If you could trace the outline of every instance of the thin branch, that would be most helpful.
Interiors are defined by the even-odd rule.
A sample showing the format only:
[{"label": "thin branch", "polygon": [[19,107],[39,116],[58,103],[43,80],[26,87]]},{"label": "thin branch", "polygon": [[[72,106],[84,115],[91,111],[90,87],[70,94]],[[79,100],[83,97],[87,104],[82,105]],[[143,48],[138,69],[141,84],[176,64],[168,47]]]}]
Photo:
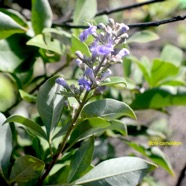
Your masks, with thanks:
[{"label": "thin branch", "polygon": [[181,186],[182,182],[183,181],[185,176],[186,176],[186,164],[185,164],[179,176],[178,180],[176,184],[176,186]]},{"label": "thin branch", "polygon": [[[140,2],[142,3],[137,3],[130,5],[126,6],[122,6],[118,8],[110,9],[101,10],[96,13],[95,17],[103,15],[107,15],[118,12],[126,10],[128,10],[140,7],[146,5],[152,4],[154,3],[163,2],[167,0],[148,0],[150,1]],[[72,20],[74,19],[70,19],[68,20],[67,20],[63,22],[62,23],[64,24],[70,22],[74,21]]]},{"label": "thin branch", "polygon": [[[127,25],[131,28],[129,29],[136,28],[140,28],[153,27],[157,27],[161,25],[170,23],[180,21],[182,21],[186,19],[186,15],[181,16],[180,14],[179,16],[173,17],[172,18],[158,21],[150,22],[139,23],[129,24]],[[74,29],[85,29],[89,27],[89,26],[82,25],[78,25],[64,24],[53,24],[53,26],[64,27],[69,29],[73,28]]]}]

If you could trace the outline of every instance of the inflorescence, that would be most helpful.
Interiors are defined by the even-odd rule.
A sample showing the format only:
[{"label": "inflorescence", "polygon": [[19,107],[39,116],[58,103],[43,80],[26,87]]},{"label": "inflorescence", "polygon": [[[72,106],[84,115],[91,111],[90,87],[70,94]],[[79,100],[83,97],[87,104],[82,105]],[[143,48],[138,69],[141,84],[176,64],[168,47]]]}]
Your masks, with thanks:
[{"label": "inflorescence", "polygon": [[89,48],[91,55],[90,57],[85,56],[81,51],[76,51],[76,57],[77,55],[76,63],[83,72],[83,76],[78,81],[79,86],[78,88],[73,84],[69,86],[67,82],[62,78],[57,78],[56,83],[62,86],[68,92],[75,96],[73,97],[78,97],[85,91],[89,91],[94,90],[94,94],[98,94],[103,92],[105,88],[104,86],[101,86],[101,83],[107,79],[112,73],[112,72],[109,68],[114,64],[122,62],[122,58],[130,54],[129,50],[125,48],[121,48],[122,44],[125,44],[126,40],[128,37],[127,31],[130,30],[128,26],[122,23],[115,23],[114,19],[110,19],[107,25],[100,23],[97,27],[92,25],[91,25],[80,34],[79,38],[81,42],[86,41],[89,36],[93,36],[94,41],[90,43]]}]

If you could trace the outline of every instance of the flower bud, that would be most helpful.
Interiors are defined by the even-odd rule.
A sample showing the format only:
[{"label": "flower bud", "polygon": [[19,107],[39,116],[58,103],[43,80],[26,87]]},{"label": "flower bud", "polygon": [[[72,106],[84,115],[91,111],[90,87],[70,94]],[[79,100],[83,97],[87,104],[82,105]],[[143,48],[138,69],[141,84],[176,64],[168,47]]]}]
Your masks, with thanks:
[{"label": "flower bud", "polygon": [[119,28],[117,36],[119,37],[120,36],[127,32],[129,29],[129,27],[123,23],[121,23]]},{"label": "flower bud", "polygon": [[108,22],[111,27],[113,28],[115,24],[115,21],[111,18],[109,18]]},{"label": "flower bud", "polygon": [[112,71],[109,69],[108,69],[103,73],[101,74],[100,79],[102,81],[103,81],[112,74]]},{"label": "flower bud", "polygon": [[86,77],[92,81],[90,82],[95,82],[95,78],[93,70],[91,68],[87,67],[84,74],[85,74]]},{"label": "flower bud", "polygon": [[70,90],[70,88],[66,81],[62,78],[57,78],[55,81],[56,83],[62,86],[67,90]]},{"label": "flower bud", "polygon": [[83,61],[84,59],[84,57],[81,51],[76,51],[76,53],[75,53],[78,58]]},{"label": "flower bud", "polygon": [[106,90],[106,86],[99,86],[95,89],[94,94],[95,95],[99,95],[104,94],[102,93]]}]

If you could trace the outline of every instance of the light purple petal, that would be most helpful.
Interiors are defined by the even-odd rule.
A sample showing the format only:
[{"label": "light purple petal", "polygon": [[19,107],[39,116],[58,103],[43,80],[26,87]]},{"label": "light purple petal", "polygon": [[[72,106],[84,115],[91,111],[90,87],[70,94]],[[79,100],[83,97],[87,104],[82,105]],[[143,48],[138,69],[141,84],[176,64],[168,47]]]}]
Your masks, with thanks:
[{"label": "light purple petal", "polygon": [[78,80],[79,85],[84,87],[88,92],[91,88],[92,83],[83,78],[82,78]]},{"label": "light purple petal", "polygon": [[90,26],[90,27],[86,29],[81,33],[79,37],[81,42],[84,42],[87,38],[88,36],[96,32],[97,27],[95,26]]}]

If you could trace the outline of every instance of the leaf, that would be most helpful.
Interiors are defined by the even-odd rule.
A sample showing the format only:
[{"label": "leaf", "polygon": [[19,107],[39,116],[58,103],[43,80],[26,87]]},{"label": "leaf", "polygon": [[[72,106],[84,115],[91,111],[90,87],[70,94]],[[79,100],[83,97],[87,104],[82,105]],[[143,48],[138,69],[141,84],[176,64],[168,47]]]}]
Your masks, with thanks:
[{"label": "leaf", "polygon": [[82,53],[83,54],[87,56],[87,57],[91,57],[89,56],[91,55],[88,47],[84,42],[81,42],[79,38],[78,38],[74,35],[72,35],[71,42],[71,51],[74,56],[76,51],[81,51]]},{"label": "leaf", "polygon": [[37,55],[37,50],[36,48],[31,46],[27,46],[26,43],[28,41],[29,37],[24,34],[15,34],[4,40],[0,40],[0,71],[9,72],[14,72],[12,73],[19,72],[24,72],[29,70],[33,65],[35,61],[35,59]]},{"label": "leaf", "polygon": [[136,117],[134,113],[130,107],[126,104],[123,102],[118,101],[113,99],[102,99],[104,100],[99,100],[88,103],[83,109],[81,113],[81,115],[83,118],[98,117],[103,117],[108,119],[111,118],[111,119],[118,118],[124,116],[128,116],[135,119]]},{"label": "leaf", "polygon": [[71,168],[68,179],[68,182],[72,182],[76,180],[81,177],[89,171],[90,171],[90,167],[93,155],[94,149],[94,137],[91,137],[89,140],[84,142],[78,150],[73,158],[72,158],[70,166]]},{"label": "leaf", "polygon": [[1,12],[11,17],[13,20],[26,29],[28,28],[27,21],[19,12],[12,9],[6,9],[0,8],[0,12]]},{"label": "leaf", "polygon": [[162,86],[160,87],[149,89],[143,93],[141,94],[137,94],[131,105],[132,108],[135,109],[147,109],[151,108],[155,109],[159,109],[163,107],[170,106],[186,105],[186,88],[184,87],[178,87],[166,86]]},{"label": "leaf", "polygon": [[12,122],[16,122],[21,124],[29,128],[30,130],[44,139],[47,140],[47,138],[46,134],[43,129],[42,129],[40,125],[37,124],[31,120],[20,115],[13,115],[8,118],[7,119],[4,123]]},{"label": "leaf", "polygon": [[75,182],[75,184],[79,184],[85,186],[101,186],[105,185],[114,186],[125,186],[123,185],[131,186],[135,186],[139,183],[140,183],[143,177],[149,172],[153,170],[156,166],[146,161],[136,157],[119,157],[121,158],[116,158],[104,161],[99,164],[95,167],[89,172],[81,178]]},{"label": "leaf", "polygon": [[179,69],[179,67],[176,67],[174,64],[163,61],[160,59],[155,59],[153,62],[153,64],[151,70],[151,84],[149,84],[153,87],[158,86],[158,83],[168,78],[173,77],[177,75],[178,75]]},{"label": "leaf", "polygon": [[36,97],[32,95],[31,95],[24,91],[20,89],[19,88],[19,92],[22,99],[29,103],[35,103],[36,101]]},{"label": "leaf", "polygon": [[100,86],[105,86],[106,85],[107,86],[119,84],[124,84],[122,85],[126,86],[126,82],[124,78],[120,77],[115,76],[117,77],[112,77],[108,78],[105,80],[103,80],[105,81],[101,83]]},{"label": "leaf", "polygon": [[170,62],[176,66],[180,66],[182,62],[183,58],[183,51],[179,48],[175,46],[168,44],[166,45],[165,46],[162,51],[161,54],[160,58],[165,61],[168,62]]},{"label": "leaf", "polygon": [[1,112],[0,114],[0,149],[1,147],[0,154],[0,174],[8,176],[8,170],[10,163],[10,159],[12,151],[12,134],[9,125],[4,126],[2,125],[6,118]]},{"label": "leaf", "polygon": [[127,43],[137,42],[138,43],[146,43],[152,41],[158,40],[159,38],[159,36],[153,32],[152,31],[144,30],[145,31],[140,31],[135,33],[128,39]]},{"label": "leaf", "polygon": [[50,137],[50,134],[52,131],[57,125],[59,121],[60,120],[64,105],[65,105],[66,97],[61,95],[56,94],[60,91],[60,89],[61,87],[54,83],[57,77],[58,76],[55,76],[51,78],[44,83],[38,93],[36,103],[38,111],[43,122],[46,128],[48,137]]},{"label": "leaf", "polygon": [[129,146],[142,154],[147,157],[155,163],[160,166],[168,172],[169,174],[174,175],[175,175],[175,174],[170,163],[168,159],[162,151],[157,147],[150,147],[146,148],[145,146],[138,144],[137,144],[133,142],[127,142],[125,143],[129,145]]},{"label": "leaf", "polygon": [[27,43],[27,45],[35,46],[43,49],[55,52],[60,55],[63,54],[62,47],[62,45],[59,40],[55,39],[51,37],[51,34],[40,34],[30,39]]},{"label": "leaf", "polygon": [[94,17],[97,11],[97,1],[95,0],[88,0],[90,1],[84,0],[77,0],[75,6],[75,8],[73,16],[74,24],[82,24],[82,22],[89,21]]},{"label": "leaf", "polygon": [[18,33],[22,33],[26,32],[26,29],[14,21],[12,18],[5,14],[1,12],[0,13],[0,26],[1,24],[0,29],[0,39],[3,39],[8,37],[12,35],[13,34]]},{"label": "leaf", "polygon": [[52,24],[52,11],[49,3],[48,0],[32,0],[32,4],[31,17],[32,26],[36,35],[42,33],[42,30],[47,27],[49,27],[50,28]]},{"label": "leaf", "polygon": [[24,183],[30,181],[30,180],[38,178],[43,170],[45,165],[44,162],[32,156],[28,155],[20,157],[16,160],[12,168],[10,175],[10,182],[12,183],[16,182],[17,183]]},{"label": "leaf", "polygon": [[109,17],[106,15],[102,15],[100,16],[96,16],[94,19],[95,25],[99,25],[97,24],[102,23],[106,25],[108,22]]},{"label": "leaf", "polygon": [[118,132],[125,136],[126,136],[128,132],[127,133],[127,128],[126,124],[122,121],[118,120],[111,120],[110,122],[111,124],[107,129],[113,130]]},{"label": "leaf", "polygon": [[70,143],[74,143],[79,140],[95,134],[99,132],[101,132],[105,130],[110,124],[110,123],[105,120],[105,119],[97,117],[93,118],[90,118],[83,121],[77,124],[77,125],[73,131],[70,138]]}]

